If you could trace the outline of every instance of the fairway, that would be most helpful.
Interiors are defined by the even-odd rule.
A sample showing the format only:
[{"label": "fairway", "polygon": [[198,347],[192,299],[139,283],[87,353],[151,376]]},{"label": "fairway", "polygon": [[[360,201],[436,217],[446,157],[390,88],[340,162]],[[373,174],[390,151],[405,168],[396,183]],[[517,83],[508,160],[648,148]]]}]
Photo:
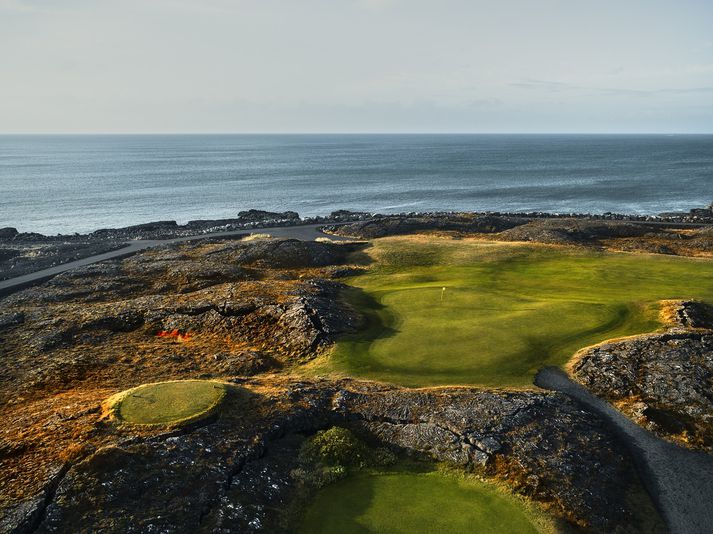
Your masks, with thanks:
[{"label": "fairway", "polygon": [[428,534],[440,532],[459,533],[499,534],[510,532],[524,534],[541,532],[535,521],[533,512],[517,499],[484,482],[463,479],[438,473],[391,472],[376,474],[363,473],[351,476],[322,490],[308,509],[300,532],[304,534],[336,533],[345,534],[387,533],[394,534]]},{"label": "fairway", "polygon": [[222,400],[226,393],[226,386],[219,382],[204,380],[185,380],[183,381],[172,381],[147,384],[116,394],[106,401],[107,408],[118,422],[136,425],[163,425],[170,426],[188,423],[209,415]]},{"label": "fairway", "polygon": [[352,287],[344,297],[367,317],[367,324],[358,333],[341,339],[331,353],[315,362],[307,372],[321,375],[332,371],[411,386],[447,384],[467,384],[491,386],[529,386],[536,371],[544,365],[563,365],[578,349],[611,338],[657,330],[661,326],[658,316],[660,300],[696,298],[713,302],[713,261],[657,255],[612,253],[536,244],[500,243],[432,237],[411,236],[375,240],[368,253],[372,261],[364,275],[348,280]]}]

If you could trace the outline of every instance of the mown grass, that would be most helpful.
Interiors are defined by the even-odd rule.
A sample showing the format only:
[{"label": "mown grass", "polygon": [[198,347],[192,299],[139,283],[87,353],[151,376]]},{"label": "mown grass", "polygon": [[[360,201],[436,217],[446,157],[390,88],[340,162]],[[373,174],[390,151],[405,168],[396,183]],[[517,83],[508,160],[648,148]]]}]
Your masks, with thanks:
[{"label": "mown grass", "polygon": [[173,426],[195,421],[210,414],[226,396],[226,384],[207,380],[184,380],[145,384],[117,394],[106,401],[106,408],[120,424]]},{"label": "mown grass", "polygon": [[436,471],[416,472],[405,470],[395,470],[381,473],[369,472],[356,474],[322,489],[307,511],[300,532],[306,534],[334,533],[347,534],[364,534],[371,533],[410,534],[447,532],[456,534],[460,533],[499,534],[510,532],[522,534],[550,531],[542,526],[547,524],[531,508],[515,497],[490,484],[473,479],[440,473]]},{"label": "mown grass", "polygon": [[658,300],[696,298],[713,302],[713,262],[708,260],[639,254],[612,253],[543,245],[484,242],[443,238],[403,237],[375,240],[368,252],[373,261],[366,274],[347,281],[353,287],[344,297],[364,314],[368,322],[359,333],[343,338],[329,355],[319,360],[307,371],[316,374],[335,372],[415,386],[446,384],[467,384],[491,386],[528,386],[537,370],[545,365],[563,365],[577,349],[611,338],[653,331],[660,327]]}]

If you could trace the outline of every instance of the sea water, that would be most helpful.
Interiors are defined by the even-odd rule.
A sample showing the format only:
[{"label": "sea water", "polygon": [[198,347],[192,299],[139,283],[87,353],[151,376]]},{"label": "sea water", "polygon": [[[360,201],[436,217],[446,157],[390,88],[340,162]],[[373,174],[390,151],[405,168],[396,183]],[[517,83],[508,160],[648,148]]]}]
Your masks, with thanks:
[{"label": "sea water", "polygon": [[0,225],[49,234],[81,232],[159,220],[185,221],[203,218],[229,218],[246,209],[293,210],[305,216],[326,214],[338,208],[386,213],[417,211],[488,210],[492,211],[605,212],[652,214],[708,205],[713,199],[713,135],[421,135],[0,135]]}]

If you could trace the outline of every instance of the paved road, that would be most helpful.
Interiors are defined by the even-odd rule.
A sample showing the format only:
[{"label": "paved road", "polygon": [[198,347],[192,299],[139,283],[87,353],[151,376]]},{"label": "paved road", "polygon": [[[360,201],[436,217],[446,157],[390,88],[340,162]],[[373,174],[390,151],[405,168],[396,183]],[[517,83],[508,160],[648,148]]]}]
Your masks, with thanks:
[{"label": "paved road", "polygon": [[713,532],[713,456],[704,453],[691,451],[663,440],[631,421],[608,403],[593,395],[580,385],[572,380],[560,369],[548,367],[541,370],[535,378],[535,384],[541,387],[562,392],[584,404],[610,424],[627,445],[649,493],[654,500],[667,523],[672,534],[709,534]]},{"label": "paved road", "polygon": [[303,240],[313,240],[319,237],[328,237],[334,240],[343,240],[347,238],[325,234],[320,229],[323,225],[306,225],[247,229],[179,237],[160,240],[138,240],[129,242],[123,248],[73,261],[3,281],[0,281],[0,297],[30,286],[42,282],[68,270],[110,259],[114,259],[129,256],[142,250],[168,244],[193,241],[198,239],[230,237],[255,233],[265,233],[278,237],[285,237]]}]

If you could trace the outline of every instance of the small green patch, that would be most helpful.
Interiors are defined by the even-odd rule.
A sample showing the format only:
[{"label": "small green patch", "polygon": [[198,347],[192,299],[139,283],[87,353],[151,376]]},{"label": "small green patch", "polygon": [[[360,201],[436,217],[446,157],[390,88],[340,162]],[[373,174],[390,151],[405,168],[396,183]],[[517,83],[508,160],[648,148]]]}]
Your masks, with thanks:
[{"label": "small green patch", "polygon": [[319,432],[306,441],[301,448],[299,456],[299,467],[292,472],[293,478],[305,487],[320,488],[343,478],[350,472],[354,472],[369,467],[386,466],[395,463],[397,457],[388,449],[370,447],[358,438],[348,429],[336,426]]},{"label": "small green patch", "polygon": [[177,426],[199,420],[213,413],[227,393],[227,385],[218,381],[198,380],[183,380],[146,384],[118,393],[105,401],[105,412],[120,424],[148,426]]},{"label": "small green patch", "polygon": [[552,530],[548,520],[521,500],[491,484],[468,477],[458,477],[434,471],[418,472],[407,470],[393,470],[384,472],[361,472],[339,481],[320,491],[307,510],[299,532],[306,534],[334,533],[347,534],[387,533],[392,534],[470,533],[489,534],[516,533],[520,534],[548,532]]}]

